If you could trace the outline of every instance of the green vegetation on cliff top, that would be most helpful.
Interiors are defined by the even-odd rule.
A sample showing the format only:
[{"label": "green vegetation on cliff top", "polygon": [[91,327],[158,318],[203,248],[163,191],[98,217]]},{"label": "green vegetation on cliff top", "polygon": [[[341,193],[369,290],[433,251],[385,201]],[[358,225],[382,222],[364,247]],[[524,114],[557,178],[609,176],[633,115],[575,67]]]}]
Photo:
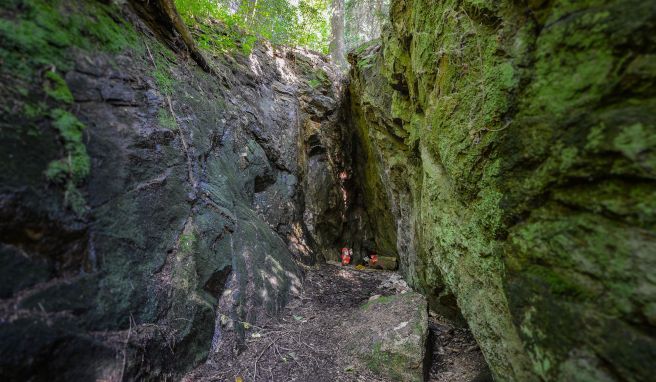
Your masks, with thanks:
[{"label": "green vegetation on cliff top", "polygon": [[[244,1],[231,2],[224,0],[175,0],[176,7],[185,21],[191,28],[197,42],[202,49],[215,52],[229,52],[239,48],[244,54],[249,54],[256,40],[262,39],[277,45],[291,45],[302,46],[325,53],[328,53],[329,29],[328,0],[302,0],[295,2],[284,0]],[[217,23],[221,24],[220,29],[211,25]]]}]

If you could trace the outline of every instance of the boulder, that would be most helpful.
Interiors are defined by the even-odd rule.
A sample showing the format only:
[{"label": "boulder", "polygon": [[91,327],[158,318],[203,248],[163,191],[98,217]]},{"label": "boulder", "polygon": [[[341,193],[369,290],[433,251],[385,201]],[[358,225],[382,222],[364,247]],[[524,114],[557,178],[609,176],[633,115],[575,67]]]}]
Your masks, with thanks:
[{"label": "boulder", "polygon": [[383,377],[398,381],[422,382],[424,378],[428,332],[428,324],[427,303],[423,296],[414,291],[390,296],[379,296],[371,299],[361,307],[358,317],[354,317],[353,324],[348,333],[350,340],[349,346],[352,354],[369,368]]}]

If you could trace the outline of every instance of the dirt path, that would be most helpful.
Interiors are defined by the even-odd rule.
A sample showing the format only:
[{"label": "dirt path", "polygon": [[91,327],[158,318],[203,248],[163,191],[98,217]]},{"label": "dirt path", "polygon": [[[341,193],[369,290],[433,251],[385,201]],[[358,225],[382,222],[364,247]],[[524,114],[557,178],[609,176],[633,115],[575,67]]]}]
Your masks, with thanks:
[{"label": "dirt path", "polygon": [[[408,288],[396,273],[380,271],[358,271],[350,267],[327,265],[307,271],[302,294],[290,302],[278,318],[271,317],[261,320],[247,331],[247,344],[238,352],[233,349],[221,349],[211,354],[207,362],[186,376],[183,381],[239,381],[238,376],[245,382],[258,381],[389,381],[376,375],[358,360],[350,357],[343,351],[348,345],[347,329],[361,305],[374,295],[388,296],[401,293]],[[481,381],[491,380],[481,353],[471,335],[466,329],[455,328],[442,318],[434,315],[428,319],[431,332],[430,346],[433,350],[429,381]]]}]

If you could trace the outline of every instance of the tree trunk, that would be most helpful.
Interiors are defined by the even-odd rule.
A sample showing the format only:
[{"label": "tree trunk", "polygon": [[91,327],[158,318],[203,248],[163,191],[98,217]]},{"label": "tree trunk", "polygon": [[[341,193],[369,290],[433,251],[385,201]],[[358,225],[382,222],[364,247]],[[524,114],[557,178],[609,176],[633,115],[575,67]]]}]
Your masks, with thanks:
[{"label": "tree trunk", "polygon": [[332,32],[331,36],[330,51],[333,62],[337,64],[341,67],[346,67],[344,40],[345,37],[344,32],[344,0],[332,0],[331,9],[332,13],[331,22],[331,26]]},{"label": "tree trunk", "polygon": [[130,0],[130,4],[139,16],[150,28],[157,35],[173,49],[176,51],[184,50],[188,52],[191,58],[204,70],[210,73],[214,73],[213,69],[197,47],[191,33],[178,13],[173,0]]}]

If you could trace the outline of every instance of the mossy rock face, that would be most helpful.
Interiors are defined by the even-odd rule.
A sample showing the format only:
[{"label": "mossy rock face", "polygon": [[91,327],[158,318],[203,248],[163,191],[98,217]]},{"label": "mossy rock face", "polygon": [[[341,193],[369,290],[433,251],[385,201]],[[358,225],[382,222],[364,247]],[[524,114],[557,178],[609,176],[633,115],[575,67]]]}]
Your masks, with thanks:
[{"label": "mossy rock face", "polygon": [[[653,276],[656,248],[655,159],[656,141],[655,95],[651,89],[656,81],[653,63],[656,3],[640,1],[539,1],[527,2],[441,1],[392,1],[390,22],[378,47],[367,46],[352,53],[351,92],[355,129],[368,154],[358,167],[374,185],[380,178],[384,187],[364,187],[369,212],[380,218],[376,225],[395,235],[401,270],[414,286],[430,294],[452,293],[498,380],[649,380],[655,368],[645,359],[656,355],[656,340],[653,335],[656,281]],[[388,209],[391,217],[378,212]]]},{"label": "mossy rock face", "polygon": [[[261,314],[274,314],[284,307],[290,293],[300,290],[300,271],[295,260],[310,262],[315,259],[315,245],[305,225],[302,207],[308,165],[299,158],[311,149],[303,145],[297,126],[312,118],[322,123],[322,132],[335,134],[334,144],[324,151],[326,159],[340,140],[339,98],[330,67],[321,57],[305,57],[306,66],[292,66],[292,57],[283,58],[286,72],[259,44],[251,53],[262,72],[253,73],[246,55],[220,57],[212,63],[224,77],[210,75],[176,55],[153,37],[135,32],[146,28],[127,6],[104,5],[96,0],[74,1],[11,0],[0,5],[0,71],[2,100],[0,126],[0,251],[3,266],[0,293],[18,312],[3,312],[0,334],[0,379],[72,380],[107,379],[157,380],[174,379],[206,359],[212,345],[217,315],[255,323]],[[336,177],[329,160],[317,161],[313,171]],[[304,90],[286,80],[289,73],[299,77],[301,85],[317,79]],[[244,342],[243,331],[232,336],[237,343],[224,344],[230,351]],[[343,205],[323,206],[337,216]],[[43,337],[36,341],[22,334],[33,331]],[[322,108],[299,102],[301,94]],[[230,302],[223,294],[230,289]]]}]

